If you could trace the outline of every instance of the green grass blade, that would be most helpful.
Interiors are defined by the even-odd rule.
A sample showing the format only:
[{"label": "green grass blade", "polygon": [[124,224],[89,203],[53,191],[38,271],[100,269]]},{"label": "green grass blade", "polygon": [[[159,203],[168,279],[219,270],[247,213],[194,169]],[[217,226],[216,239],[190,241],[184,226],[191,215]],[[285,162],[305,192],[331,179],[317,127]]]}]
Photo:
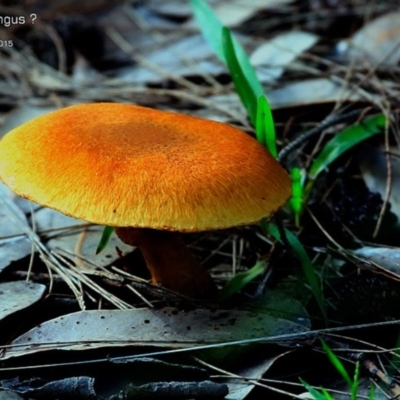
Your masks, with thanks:
[{"label": "green grass blade", "polygon": [[[194,15],[203,36],[214,51],[221,61],[226,62],[222,34],[223,25],[215,14],[211,7],[203,0],[190,0]],[[244,72],[253,92],[257,97],[263,93],[263,89],[245,51],[238,41],[234,38],[232,38],[234,48],[237,56],[238,62]]]},{"label": "green grass blade", "polygon": [[343,364],[326,343],[325,341],[321,339],[322,346],[329,359],[331,363],[336,369],[342,377],[349,387],[351,391],[351,400],[357,400],[357,395],[359,383],[360,371],[360,366],[359,362],[356,363],[355,368],[354,376],[353,381],[348,373]]},{"label": "green grass blade", "polygon": [[289,202],[290,205],[294,213],[295,219],[295,224],[298,228],[300,225],[300,217],[303,210],[303,189],[301,172],[299,168],[293,168],[291,172],[292,188],[292,197]]},{"label": "green grass blade", "polygon": [[325,388],[321,388],[321,390],[324,396],[325,396],[325,400],[335,400]]},{"label": "green grass blade", "polygon": [[381,133],[386,123],[385,115],[381,114],[367,118],[359,124],[353,125],[345,129],[340,133],[334,136],[325,146],[313,163],[309,171],[309,180],[315,180],[317,176],[342,154],[354,146],[367,139],[379,133]]},{"label": "green grass blade", "polygon": [[265,105],[264,101],[265,97],[266,96],[262,95],[258,98],[257,105],[256,119],[255,130],[256,138],[260,143],[266,147],[267,147],[267,143],[266,134],[267,134],[265,124]]},{"label": "green grass blade", "polygon": [[[322,291],[319,284],[319,279],[315,271],[312,263],[305,249],[299,240],[291,231],[284,229],[286,238],[294,253],[299,260],[303,268],[303,272],[320,309],[322,315],[326,324],[328,320],[324,299]],[[276,224],[269,223],[264,220],[260,222],[261,228],[272,236],[277,240],[282,243],[281,234]]]},{"label": "green grass blade", "polygon": [[326,390],[322,389],[323,393],[320,392],[311,386],[303,380],[304,379],[299,378],[301,383],[303,384],[303,385],[314,398],[316,400],[334,400],[333,398]]},{"label": "green grass blade", "polygon": [[256,125],[257,103],[257,93],[255,93],[249,83],[237,58],[233,41],[230,31],[227,28],[223,27],[222,32],[223,50],[232,79],[237,93],[246,109],[250,119],[253,125]]},{"label": "green grass blade", "polygon": [[297,237],[289,230],[285,229],[286,237],[294,252],[300,261],[301,262],[306,279],[311,289],[319,307],[326,324],[328,320],[324,299],[324,297],[319,283],[319,279],[314,269],[314,267],[305,249]]},{"label": "green grass blade", "polygon": [[357,400],[357,394],[359,385],[360,373],[360,363],[356,361],[355,370],[353,381],[351,387],[351,399],[353,400]]},{"label": "green grass blade", "polygon": [[257,105],[255,129],[256,133],[256,137],[258,141],[266,147],[275,158],[276,158],[278,154],[277,150],[276,141],[276,135],[274,123],[271,109],[269,104],[264,94],[258,97]]},{"label": "green grass blade", "polygon": [[98,245],[96,250],[96,254],[98,254],[105,249],[114,230],[114,228],[113,227],[105,226],[104,229]]},{"label": "green grass blade", "polygon": [[195,20],[196,20],[199,27],[203,36],[215,53],[220,60],[225,63],[225,59],[222,40],[221,33],[223,26],[211,7],[203,0],[190,0],[191,5],[193,10]]},{"label": "green grass blade", "polygon": [[327,355],[331,363],[336,369],[345,381],[349,387],[350,388],[352,388],[353,384],[353,383],[348,373],[343,365],[339,359],[333,352],[323,339],[321,339],[322,346],[324,351]]},{"label": "green grass blade", "polygon": [[375,387],[374,385],[370,385],[369,394],[368,399],[370,400],[374,400],[375,398]]},{"label": "green grass blade", "polygon": [[268,220],[264,219],[262,220],[261,220],[259,224],[261,228],[265,234],[270,234],[273,238],[281,243],[283,243],[279,230],[278,226],[274,223],[268,222]]},{"label": "green grass blade", "polygon": [[238,293],[248,284],[264,272],[266,266],[264,261],[259,261],[250,269],[240,273],[236,274],[223,288],[218,296],[219,301],[225,301],[233,295]]}]

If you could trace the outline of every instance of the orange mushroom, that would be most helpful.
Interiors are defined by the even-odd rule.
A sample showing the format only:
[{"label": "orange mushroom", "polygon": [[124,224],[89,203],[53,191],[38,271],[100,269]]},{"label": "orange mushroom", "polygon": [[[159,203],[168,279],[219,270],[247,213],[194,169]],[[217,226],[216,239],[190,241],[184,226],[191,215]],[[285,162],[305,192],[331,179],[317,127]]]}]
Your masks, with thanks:
[{"label": "orange mushroom", "polygon": [[188,250],[178,232],[206,231],[254,223],[278,210],[291,195],[291,185],[287,173],[262,145],[245,133],[229,125],[184,115],[132,105],[109,103],[98,103],[71,106],[34,119],[9,132],[0,142],[0,179],[19,195],[70,216],[98,224],[116,227],[116,233],[125,243],[140,247],[154,282],[191,298],[209,298],[215,294],[216,286],[208,273]]}]

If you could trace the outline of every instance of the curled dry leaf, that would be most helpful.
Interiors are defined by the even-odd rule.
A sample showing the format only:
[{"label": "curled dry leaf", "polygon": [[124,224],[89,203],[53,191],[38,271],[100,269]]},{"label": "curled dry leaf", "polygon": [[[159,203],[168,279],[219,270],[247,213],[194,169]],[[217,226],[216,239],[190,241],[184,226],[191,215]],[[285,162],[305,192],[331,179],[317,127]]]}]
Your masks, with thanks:
[{"label": "curled dry leaf", "polygon": [[[50,398],[103,399],[115,400],[120,399],[153,398],[224,398],[228,391],[227,386],[207,380],[203,381],[181,381],[180,380],[151,382],[138,384],[131,383],[131,379],[125,379],[125,383],[117,382],[111,371],[106,378],[95,378],[87,376],[76,376],[49,381],[45,379],[35,378],[21,380],[17,378],[0,381],[0,385],[8,390],[12,390],[29,398],[42,399]],[[20,397],[2,397],[0,392],[0,400],[11,400],[20,399]],[[128,380],[130,383],[126,384]]]}]

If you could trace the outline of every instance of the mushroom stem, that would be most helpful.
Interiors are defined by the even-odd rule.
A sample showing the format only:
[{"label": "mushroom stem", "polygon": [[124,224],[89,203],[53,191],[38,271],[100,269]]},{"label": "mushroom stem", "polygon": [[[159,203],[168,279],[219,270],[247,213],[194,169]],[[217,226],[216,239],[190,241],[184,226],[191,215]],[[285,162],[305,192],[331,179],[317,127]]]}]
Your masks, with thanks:
[{"label": "mushroom stem", "polygon": [[189,251],[179,233],[143,228],[117,227],[115,231],[119,238],[127,244],[138,247],[141,251],[152,277],[152,283],[157,284],[190,298],[197,299],[208,299],[214,296],[217,291],[216,286],[211,277],[208,273]]}]

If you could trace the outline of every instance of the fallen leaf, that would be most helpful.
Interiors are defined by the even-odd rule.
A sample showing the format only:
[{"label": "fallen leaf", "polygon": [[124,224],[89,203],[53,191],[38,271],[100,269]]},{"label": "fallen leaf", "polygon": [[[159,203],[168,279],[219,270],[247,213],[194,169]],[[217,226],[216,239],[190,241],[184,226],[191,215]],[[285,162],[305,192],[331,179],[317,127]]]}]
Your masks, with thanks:
[{"label": "fallen leaf", "polygon": [[228,386],[229,390],[229,394],[227,395],[226,400],[244,400],[252,391],[255,387],[255,384],[250,382],[249,380],[260,380],[272,365],[271,361],[269,357],[266,357],[256,362],[252,362],[251,366],[245,368],[241,368],[236,374],[246,379],[242,381],[237,379],[228,380],[225,382]]},{"label": "fallen leaf", "polygon": [[338,55],[341,59],[348,60],[353,60],[366,66],[376,66],[379,64],[395,66],[400,62],[400,11],[394,11],[381,16],[369,22],[362,28],[354,34],[352,38],[339,42],[337,48]]},{"label": "fallen leaf", "polygon": [[37,230],[43,235],[43,232],[47,232],[46,237],[51,239],[45,243],[50,250],[63,250],[73,255],[78,254],[80,258],[86,259],[98,266],[104,267],[109,265],[120,257],[115,248],[121,249],[121,255],[125,255],[133,251],[133,247],[125,244],[113,233],[108,244],[102,252],[96,255],[96,250],[102,233],[103,227],[98,225],[90,225],[84,221],[72,218],[48,208],[42,208],[34,214],[35,225]]},{"label": "fallen leaf", "polygon": [[213,9],[224,26],[231,27],[238,26],[262,10],[265,10],[269,8],[278,8],[288,4],[292,3],[292,0],[253,0],[250,2],[247,0],[230,0],[229,2],[225,1],[219,1],[215,4],[210,4]]},{"label": "fallen leaf", "polygon": [[353,252],[355,255],[360,256],[368,261],[371,261],[376,264],[383,269],[394,273],[400,276],[400,248],[376,247],[369,246],[365,246],[359,249],[358,249]]},{"label": "fallen leaf", "polygon": [[0,390],[0,400],[23,400],[23,398],[16,393],[11,391],[4,391]]},{"label": "fallen leaf", "polygon": [[313,46],[318,40],[318,36],[306,32],[298,31],[291,31],[276,36],[260,46],[251,54],[250,59],[251,64],[256,68],[258,77],[262,82],[271,83],[275,82],[284,72],[286,67],[299,55]]},{"label": "fallen leaf", "polygon": [[[32,250],[32,245],[20,229],[11,222],[10,223],[9,210],[0,202],[0,272],[10,265],[13,262],[22,259],[31,254]],[[9,197],[21,208],[21,205],[24,201],[19,203],[19,198],[12,193],[7,187],[0,183],[0,196],[4,198]],[[20,216],[25,218],[25,216],[22,209],[21,209]]]},{"label": "fallen leaf", "polygon": [[86,398],[111,399],[110,395],[114,394],[120,397],[130,394],[135,391],[143,396],[153,393],[154,389],[159,389],[158,394],[162,391],[168,393],[169,397],[180,398],[180,394],[185,391],[185,383],[191,385],[193,397],[204,396],[224,397],[228,390],[226,385],[222,383],[213,383],[209,381],[210,375],[208,371],[197,366],[167,362],[147,357],[127,357],[120,358],[109,358],[103,362],[102,366],[91,370],[90,376],[85,376],[87,369],[83,366],[84,372],[78,367],[73,370],[75,375],[62,378],[57,376],[49,376],[45,371],[35,370],[32,377],[28,375],[0,380],[0,389],[5,389],[23,395],[27,398]]},{"label": "fallen leaf", "polygon": [[0,320],[16,312],[26,308],[32,305],[41,299],[46,289],[45,285],[30,282],[20,281],[13,282],[0,283]]},{"label": "fallen leaf", "polygon": [[362,100],[363,97],[356,91],[352,91],[340,84],[332,82],[331,80],[323,78],[316,78],[314,79],[304,79],[300,81],[287,84],[275,90],[269,91],[267,94],[268,101],[272,108],[283,108],[296,106],[300,106],[318,103],[334,102],[345,99],[348,101],[357,101]]},{"label": "fallen leaf", "polygon": [[[359,148],[357,155],[362,176],[369,190],[375,193],[379,193],[383,200],[387,194],[388,162],[386,154],[386,151],[383,146],[374,147],[366,144]],[[390,211],[397,216],[399,222],[400,220],[400,153],[396,147],[391,147],[390,150],[391,178],[391,190],[389,199],[390,205]]]},{"label": "fallen leaf", "polygon": [[69,314],[46,322],[17,338],[5,352],[2,359],[10,358],[48,350],[87,350],[101,347],[120,346],[154,346],[172,348],[184,348],[200,345],[268,337],[291,333],[298,333],[308,331],[305,327],[298,324],[271,316],[264,312],[255,312],[232,310],[213,310],[199,309],[188,311],[182,311],[172,308],[156,309],[85,311]]}]

